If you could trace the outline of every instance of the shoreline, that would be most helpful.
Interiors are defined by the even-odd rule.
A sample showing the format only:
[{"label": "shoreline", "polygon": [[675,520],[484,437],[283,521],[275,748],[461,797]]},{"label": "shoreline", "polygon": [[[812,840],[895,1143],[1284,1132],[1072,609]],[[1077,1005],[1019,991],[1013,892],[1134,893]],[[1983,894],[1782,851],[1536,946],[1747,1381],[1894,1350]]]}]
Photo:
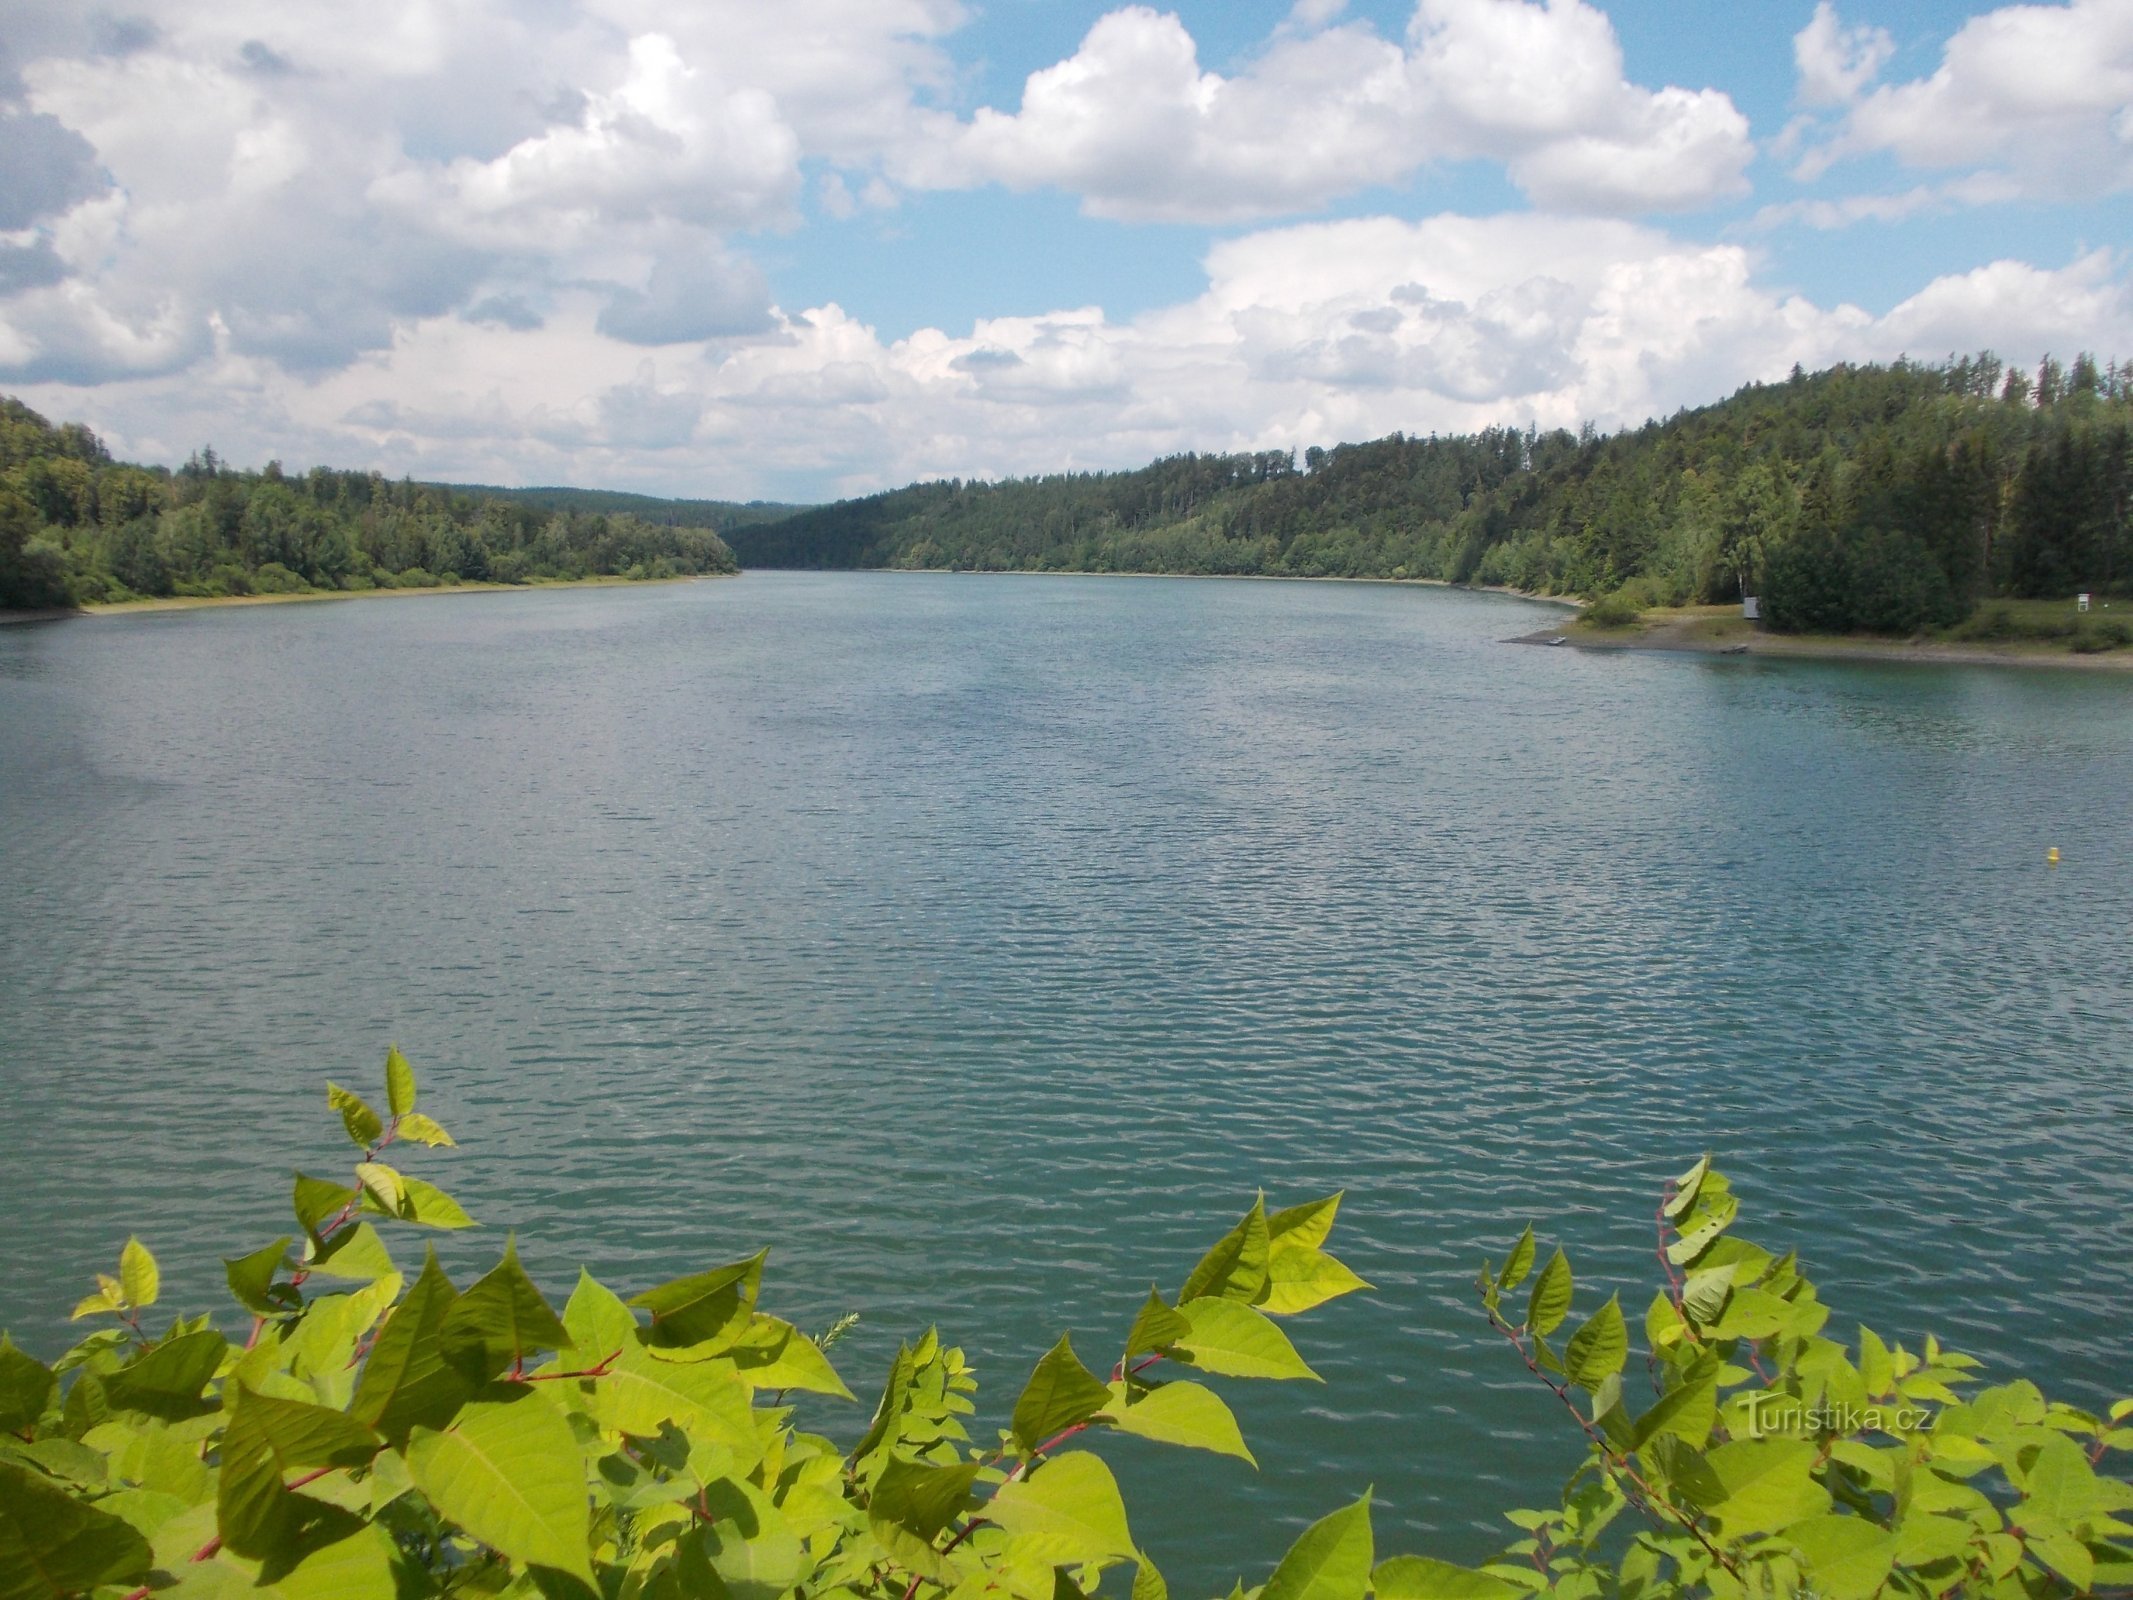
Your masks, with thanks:
[{"label": "shoreline", "polygon": [[2052,640],[2019,640],[1990,642],[1856,635],[1773,634],[1741,618],[1736,607],[1689,607],[1646,614],[1642,621],[1619,629],[1600,630],[1576,618],[1563,630],[1540,629],[1505,641],[1525,645],[1562,645],[1591,652],[1641,652],[1943,666],[1986,666],[2110,673],[2133,672],[2133,649],[2123,648],[2081,655]]},{"label": "shoreline", "polygon": [[376,588],[365,590],[312,590],[282,594],[147,597],[125,601],[93,603],[76,608],[47,608],[35,610],[0,610],[0,625],[200,609],[486,593],[521,593],[552,589],[576,589],[606,587],[649,587],[735,577],[739,573],[705,573],[636,580],[609,574],[573,580],[534,580],[520,585],[476,580],[432,587]]}]

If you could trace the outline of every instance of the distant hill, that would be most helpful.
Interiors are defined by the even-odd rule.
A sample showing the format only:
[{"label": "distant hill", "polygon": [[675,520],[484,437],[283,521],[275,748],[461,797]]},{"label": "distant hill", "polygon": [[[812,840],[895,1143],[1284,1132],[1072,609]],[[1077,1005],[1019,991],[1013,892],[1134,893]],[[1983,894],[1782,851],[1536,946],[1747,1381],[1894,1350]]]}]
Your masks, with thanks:
[{"label": "distant hill", "polygon": [[482,500],[504,501],[536,511],[633,516],[646,523],[663,526],[703,528],[722,533],[734,528],[789,517],[809,507],[778,502],[754,501],[744,503],[691,499],[673,499],[613,491],[561,487],[508,488],[475,484],[429,484],[423,486]]},{"label": "distant hill", "polygon": [[1724,401],[1612,435],[1490,429],[1469,436],[1392,437],[1307,454],[1179,455],[1133,471],[921,484],[734,528],[731,544],[744,567],[876,567],[1432,578],[1592,596],[1622,591],[1633,605],[1728,602],[1758,592],[1774,625],[1816,631],[1903,631],[1961,620],[1985,597],[2124,592],[2133,582],[2133,365],[2046,361],[2034,378],[1987,355],[1940,364],[1848,365],[1743,388]]}]

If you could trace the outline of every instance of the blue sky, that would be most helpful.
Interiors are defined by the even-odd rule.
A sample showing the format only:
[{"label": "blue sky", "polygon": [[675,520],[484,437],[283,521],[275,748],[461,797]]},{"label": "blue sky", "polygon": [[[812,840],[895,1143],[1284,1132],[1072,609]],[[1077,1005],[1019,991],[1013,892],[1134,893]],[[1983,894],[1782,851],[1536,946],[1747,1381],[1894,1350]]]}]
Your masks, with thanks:
[{"label": "blue sky", "polygon": [[1632,424],[1803,364],[1993,347],[2005,356],[2132,355],[2133,0],[1994,7],[1879,0],[1714,7],[1668,0],[1332,0],[1146,7],[1021,0],[379,0],[361,10],[245,0],[206,9],[182,0],[14,0],[0,68],[0,385],[54,415],[91,421],[125,454],[172,461],[208,441],[234,460],[328,461],[426,477],[591,484],[695,495],[818,498],[924,477],[1131,465],[1174,450],[1290,447],[1503,422]]}]

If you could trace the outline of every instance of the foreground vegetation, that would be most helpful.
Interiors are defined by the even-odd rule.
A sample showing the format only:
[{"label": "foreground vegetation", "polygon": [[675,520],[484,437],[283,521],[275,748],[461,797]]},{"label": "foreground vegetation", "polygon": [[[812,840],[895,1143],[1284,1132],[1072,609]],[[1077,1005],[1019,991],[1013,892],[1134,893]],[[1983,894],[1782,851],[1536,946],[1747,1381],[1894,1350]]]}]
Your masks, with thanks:
[{"label": "foreground vegetation", "polygon": [[[623,1296],[583,1273],[559,1314],[506,1246],[495,1268],[462,1291],[429,1253],[410,1284],[380,1230],[472,1225],[448,1194],[383,1159],[398,1148],[450,1146],[450,1134],[418,1109],[415,1075],[396,1051],[387,1057],[385,1112],[330,1084],[327,1097],[359,1154],[346,1183],[297,1174],[294,1232],[225,1263],[249,1331],[235,1344],[205,1315],[152,1326],[161,1284],[153,1254],[135,1239],[74,1313],[107,1324],[49,1366],[0,1340],[0,1600],[284,1597],[288,1600],[407,1600],[450,1594],[582,1600],[1076,1600],[1106,1585],[1147,1600],[1169,1593],[1093,1440],[1110,1437],[1252,1458],[1229,1408],[1205,1379],[1314,1379],[1281,1322],[1367,1286],[1327,1250],[1339,1195],[1269,1213],[1260,1202],[1207,1252],[1172,1299],[1152,1291],[1092,1370],[1066,1334],[1035,1365],[997,1431],[977,1427],[979,1384],[961,1352],[931,1330],[899,1347],[870,1418],[849,1445],[795,1426],[788,1393],[851,1398],[827,1353],[837,1330],[812,1338],[759,1308],[762,1253]],[[1855,1344],[1825,1334],[1830,1314],[1798,1264],[1737,1238],[1731,1185],[1703,1160],[1667,1186],[1657,1221],[1662,1281],[1643,1317],[1645,1356],[1634,1362],[1619,1293],[1569,1327],[1579,1291],[1560,1248],[1542,1265],[1531,1228],[1476,1283],[1482,1313],[1588,1444],[1558,1507],[1508,1513],[1517,1537],[1479,1569],[1376,1550],[1368,1494],[1313,1523],[1247,1600],[1513,1600],[1523,1596],[2064,1596],[2133,1585],[2133,1485],[2097,1469],[2133,1446],[2132,1400],[2102,1418],[2049,1400],[2027,1380],[1981,1388],[1973,1362],[1928,1340],[1917,1353],[1860,1328]]]},{"label": "foreground vegetation", "polygon": [[115,462],[97,436],[77,424],[54,425],[17,401],[0,398],[0,608],[58,607],[150,597],[208,597],[435,587],[469,581],[506,583],[605,576],[652,578],[737,571],[731,550],[710,527],[651,521],[631,511],[604,511],[385,480],[378,474],[315,469],[301,476],[286,476],[278,463],[241,473],[204,450],[175,472]]},{"label": "foreground vegetation", "polygon": [[1623,599],[1630,609],[1763,598],[1769,624],[1784,631],[1905,633],[1963,622],[1987,599],[2128,593],[2133,587],[2133,365],[2045,361],[2033,378],[1986,355],[1940,365],[1846,366],[1743,389],[1724,402],[1612,436],[1492,429],[1471,436],[1387,439],[1307,453],[1302,471],[1288,452],[1173,458],[1132,473],[1059,475],[998,483],[934,482],[830,506],[734,532],[738,556],[747,566],[935,568],[1422,578]]}]

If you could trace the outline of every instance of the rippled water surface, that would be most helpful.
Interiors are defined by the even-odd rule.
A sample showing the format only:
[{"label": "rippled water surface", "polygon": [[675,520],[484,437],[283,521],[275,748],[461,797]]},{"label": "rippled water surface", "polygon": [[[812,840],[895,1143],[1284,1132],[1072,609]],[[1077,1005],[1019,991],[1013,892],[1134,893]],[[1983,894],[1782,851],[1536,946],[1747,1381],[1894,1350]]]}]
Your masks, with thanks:
[{"label": "rippled water surface", "polygon": [[190,1304],[220,1298],[219,1257],[284,1232],[286,1169],[340,1161],[321,1080],[369,1082],[397,1038],[466,1148],[437,1167],[489,1229],[452,1258],[469,1266],[509,1229],[559,1296],[576,1259],[627,1285],[774,1245],[768,1304],[807,1324],[862,1313],[841,1362],[863,1389],[898,1336],[936,1317],[990,1378],[989,1428],[1061,1326],[1102,1361],[1152,1278],[1170,1288],[1259,1186],[1279,1203],[1345,1187],[1344,1254],[1376,1286],[1294,1328],[1326,1386],[1230,1386],[1263,1466],[1117,1450],[1144,1541],[1185,1590],[1270,1564],[1296,1524],[1376,1484],[1382,1543],[1478,1557],[1496,1508],[1552,1492],[1575,1443],[1481,1323],[1466,1286],[1477,1258],[1538,1217],[1642,1308],[1658,1183],[1707,1144],[1737,1173],[1755,1237],[1800,1246],[1840,1316],[1943,1338],[2083,1401],[2133,1388],[2124,1330],[2133,1302],[2131,975],[2133,678],[1582,653],[1502,645],[1547,615],[1501,598],[1378,585],[767,573],[725,583],[191,612],[0,628],[0,1321],[49,1354],[77,1288],[138,1229]]}]

